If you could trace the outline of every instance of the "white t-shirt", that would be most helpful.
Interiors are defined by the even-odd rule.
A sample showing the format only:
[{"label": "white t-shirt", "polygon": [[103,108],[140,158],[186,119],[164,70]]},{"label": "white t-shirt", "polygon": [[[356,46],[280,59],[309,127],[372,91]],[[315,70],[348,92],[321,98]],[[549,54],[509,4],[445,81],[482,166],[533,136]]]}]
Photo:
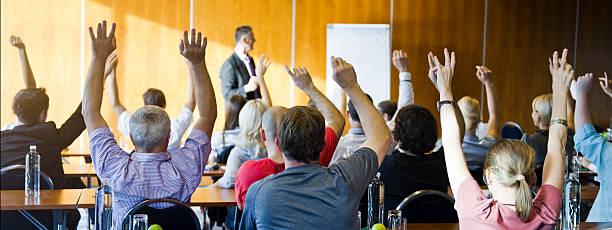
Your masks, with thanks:
[{"label": "white t-shirt", "polygon": [[[178,117],[170,119],[171,123],[171,128],[170,137],[168,145],[167,151],[171,153],[177,151],[180,147],[182,137],[190,125],[193,120],[193,113],[189,108],[183,107]],[[118,120],[117,128],[123,135],[128,137],[130,136],[129,127],[129,123],[131,115],[128,111],[124,111],[120,116]]]}]

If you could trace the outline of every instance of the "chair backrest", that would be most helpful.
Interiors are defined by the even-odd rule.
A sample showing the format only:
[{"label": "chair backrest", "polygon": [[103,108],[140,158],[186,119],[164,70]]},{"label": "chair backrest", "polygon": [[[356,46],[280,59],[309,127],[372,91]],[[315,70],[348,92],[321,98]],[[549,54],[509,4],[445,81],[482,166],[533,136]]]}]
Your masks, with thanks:
[{"label": "chair backrest", "polygon": [[396,210],[402,210],[402,216],[408,219],[408,222],[415,223],[458,223],[458,217],[455,209],[454,208],[454,199],[447,194],[436,190],[420,190],[413,193],[407,197],[397,206]]},{"label": "chair backrest", "polygon": [[502,127],[501,130],[501,134],[502,138],[506,139],[515,139],[520,140],[522,137],[524,133],[523,129],[516,123],[511,121],[507,121]]},{"label": "chair backrest", "polygon": [[[146,200],[141,202],[130,209],[125,215],[122,220],[123,229],[130,229],[132,216],[136,214],[146,214],[148,217],[148,222],[149,226],[153,224],[158,224],[164,229],[193,229],[200,230],[200,223],[198,218],[191,208],[191,207],[177,200],[165,198],[160,198],[158,199]],[[153,208],[148,206],[154,203],[170,203],[175,205],[173,206],[162,209]]]},{"label": "chair backrest", "polygon": [[224,147],[222,151],[218,153],[217,162],[219,164],[227,164],[227,162],[229,155],[231,151],[231,150],[236,146],[232,145],[230,146]]},{"label": "chair backrest", "polygon": [[[0,189],[5,190],[21,190],[25,189],[25,169],[26,169],[24,165],[12,165],[0,169]],[[45,173],[41,171],[40,174],[41,179],[40,184],[40,189],[54,189],[53,183],[50,177]]]}]

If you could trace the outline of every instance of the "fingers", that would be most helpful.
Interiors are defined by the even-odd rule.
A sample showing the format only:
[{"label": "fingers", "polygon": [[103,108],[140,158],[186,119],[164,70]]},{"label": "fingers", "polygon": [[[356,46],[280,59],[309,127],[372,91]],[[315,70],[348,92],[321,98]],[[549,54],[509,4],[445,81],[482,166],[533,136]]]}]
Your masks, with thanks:
[{"label": "fingers", "polygon": [[205,52],[205,50],[207,46],[207,37],[204,37],[202,42],[201,51],[204,52]]},{"label": "fingers", "polygon": [[394,59],[394,60],[399,58],[399,55],[397,50],[395,50],[394,52],[393,50],[392,59]]},{"label": "fingers", "polygon": [[438,56],[433,56],[433,60],[437,69],[441,69],[442,66],[439,61],[437,57]]},{"label": "fingers", "polygon": [[197,35],[197,40],[196,44],[197,46],[201,46],[202,42],[202,36],[201,32],[198,32]]},{"label": "fingers", "polygon": [[91,40],[94,41],[95,39],[95,37],[92,27],[89,27],[89,32]]},{"label": "fingers", "polygon": [[568,49],[564,49],[562,53],[561,61],[560,64],[561,66],[565,66],[567,62],[567,57]]},{"label": "fingers", "polygon": [[195,29],[192,29],[191,32],[191,39],[189,43],[189,44],[194,45],[196,45],[196,36]]},{"label": "fingers", "polygon": [[552,68],[554,69],[558,68],[559,64],[558,53],[557,51],[554,51],[552,59]]},{"label": "fingers", "polygon": [[432,52],[429,52],[428,55],[428,61],[430,68],[430,69],[434,67],[435,66],[435,62],[433,60],[433,56]]},{"label": "fingers", "polygon": [[287,73],[293,78],[294,77],[294,73],[289,69],[287,65],[284,65],[284,67]]},{"label": "fingers", "polygon": [[186,29],[183,34],[183,43],[185,46],[189,44],[188,33],[188,32]]},{"label": "fingers", "polygon": [[455,64],[455,59],[456,61],[455,56],[455,52],[451,52],[451,58],[450,62],[451,66],[450,64],[451,70],[455,71],[454,70]]},{"label": "fingers", "polygon": [[105,28],[107,28],[107,24],[105,20],[103,20],[102,25],[102,31],[101,29],[102,34],[102,38],[106,38],[107,37],[106,33],[107,29]]},{"label": "fingers", "polygon": [[115,30],[116,28],[116,24],[114,23],[112,23],[110,32],[108,36],[109,38],[113,38],[114,39]]},{"label": "fingers", "polygon": [[185,47],[184,42],[184,40],[181,40],[179,46],[180,53],[183,54],[184,52]]},{"label": "fingers", "polygon": [[447,48],[444,49],[445,62],[444,66],[450,67],[450,56]]},{"label": "fingers", "polygon": [[402,58],[406,58],[407,57],[407,53],[405,52],[400,51],[400,54],[402,54]]}]

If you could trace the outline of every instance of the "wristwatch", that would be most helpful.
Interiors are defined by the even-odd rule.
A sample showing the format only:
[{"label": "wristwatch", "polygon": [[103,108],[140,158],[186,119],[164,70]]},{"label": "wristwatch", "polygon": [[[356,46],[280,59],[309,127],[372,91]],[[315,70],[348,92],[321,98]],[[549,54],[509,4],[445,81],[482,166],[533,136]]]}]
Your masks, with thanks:
[{"label": "wristwatch", "polygon": [[448,100],[443,100],[445,101],[441,101],[437,102],[437,109],[440,111],[442,105],[449,104],[453,105],[455,107],[457,106],[456,102]]}]

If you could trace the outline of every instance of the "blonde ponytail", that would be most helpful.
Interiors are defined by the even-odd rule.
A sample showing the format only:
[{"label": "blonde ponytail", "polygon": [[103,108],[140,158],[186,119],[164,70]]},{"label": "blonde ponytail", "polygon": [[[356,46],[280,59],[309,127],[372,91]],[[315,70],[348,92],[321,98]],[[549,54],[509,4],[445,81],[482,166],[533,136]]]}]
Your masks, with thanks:
[{"label": "blonde ponytail", "polygon": [[534,150],[525,143],[517,140],[504,139],[499,141],[491,148],[487,154],[484,167],[485,170],[492,170],[496,181],[502,186],[510,188],[515,188],[517,192],[515,203],[515,207],[517,215],[522,222],[527,222],[530,216],[532,204],[532,197],[528,182],[525,178],[533,178],[535,173],[534,170],[535,154]]}]

